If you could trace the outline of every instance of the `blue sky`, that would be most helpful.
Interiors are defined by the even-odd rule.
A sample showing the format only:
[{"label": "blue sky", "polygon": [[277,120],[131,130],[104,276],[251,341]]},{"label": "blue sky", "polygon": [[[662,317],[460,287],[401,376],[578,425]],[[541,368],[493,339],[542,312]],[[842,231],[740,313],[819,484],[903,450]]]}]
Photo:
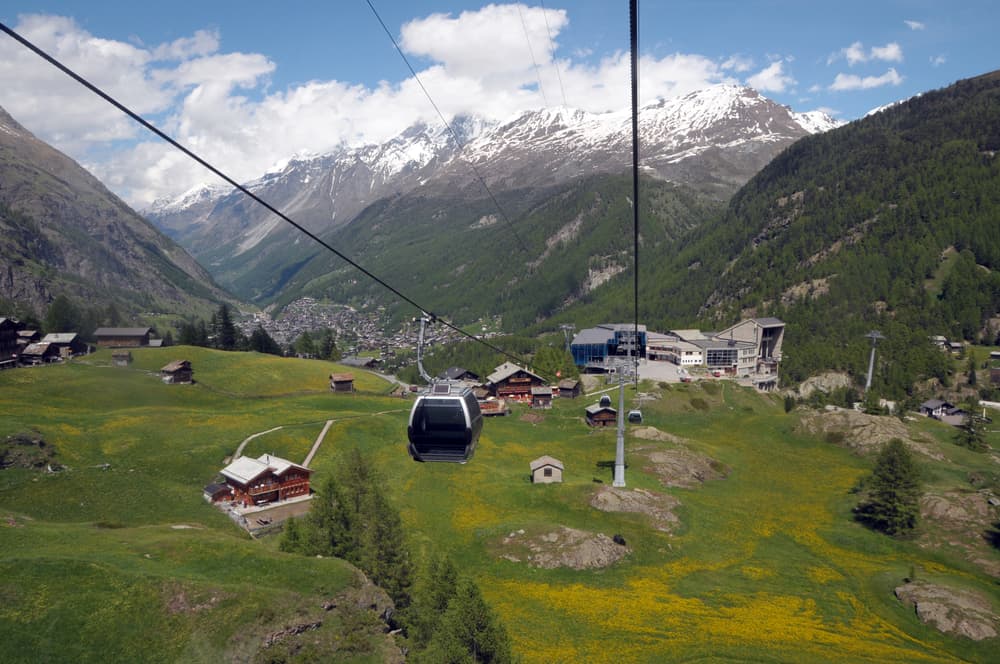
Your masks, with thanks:
[{"label": "blue sky", "polygon": [[[178,0],[170,3],[34,1],[11,0],[0,11],[0,18],[241,180],[251,178],[288,156],[385,139],[417,121],[437,122],[436,115],[364,0],[329,2],[193,2]],[[747,84],[797,111],[822,110],[849,121],[876,107],[997,68],[1000,13],[992,2],[854,1],[830,3],[718,0],[663,2],[640,1],[641,96],[647,102],[717,83]],[[525,108],[566,105],[599,112],[628,106],[628,2],[622,1],[499,3],[372,0],[444,114],[477,113],[500,119]],[[210,177],[152,138],[3,35],[0,39],[0,104],[31,131],[80,160],[127,200],[141,207],[158,197],[174,195]]]}]

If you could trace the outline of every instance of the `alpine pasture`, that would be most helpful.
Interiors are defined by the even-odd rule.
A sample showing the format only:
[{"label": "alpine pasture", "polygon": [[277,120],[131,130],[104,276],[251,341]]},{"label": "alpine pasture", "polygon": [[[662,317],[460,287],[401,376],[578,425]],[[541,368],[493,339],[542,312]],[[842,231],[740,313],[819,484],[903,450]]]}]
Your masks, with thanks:
[{"label": "alpine pasture", "polygon": [[[559,400],[536,421],[522,419],[529,409],[517,405],[510,416],[487,420],[474,458],[466,465],[413,463],[406,453],[406,420],[411,400],[390,396],[391,384],[356,369],[355,394],[331,394],[326,376],[345,368],[324,362],[176,347],[134,350],[130,367],[114,367],[107,350],[65,364],[0,372],[0,437],[31,431],[56,448],[54,471],[20,468],[0,469],[0,657],[1,661],[178,661],[242,660],[263,633],[277,630],[359,583],[353,569],[340,561],[279,553],[274,536],[253,540],[200,495],[244,439],[248,456],[271,452],[300,463],[328,419],[334,421],[312,465],[317,488],[347,450],[358,446],[384,478],[418,557],[433,551],[450,555],[462,571],[472,575],[507,627],[519,656],[526,662],[654,662],[691,660],[944,662],[996,660],[996,639],[979,642],[944,635],[923,623],[892,594],[907,576],[939,581],[983,591],[1000,608],[1000,584],[958,554],[871,532],[852,520],[853,488],[870,470],[872,461],[826,441],[795,432],[799,412],[785,413],[780,399],[720,382],[665,386],[642,384],[644,425],[672,435],[672,440],[626,439],[627,486],[677,498],[679,523],[671,532],[659,531],[646,513],[600,512],[589,504],[595,492],[610,485],[616,432],[589,429],[582,412],[597,396]],[[562,526],[624,538],[629,553],[614,565],[590,569],[538,568],[504,548],[510,534],[543,535]],[[679,446],[711,459],[727,475],[685,488],[664,487],[649,453]],[[954,482],[989,459],[954,448],[950,429],[915,423],[944,461],[919,458],[931,482]],[[532,485],[528,463],[545,453],[564,462],[562,484]],[[179,358],[192,360],[195,385],[165,385],[158,377],[158,368]],[[370,643],[344,650],[346,661],[380,661],[385,644],[374,635]]]}]

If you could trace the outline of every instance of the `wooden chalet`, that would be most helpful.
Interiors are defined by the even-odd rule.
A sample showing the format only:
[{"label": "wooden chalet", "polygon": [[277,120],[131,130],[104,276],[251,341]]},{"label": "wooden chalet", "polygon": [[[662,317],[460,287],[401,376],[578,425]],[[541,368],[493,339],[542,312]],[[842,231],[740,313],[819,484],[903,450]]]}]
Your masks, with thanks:
[{"label": "wooden chalet", "polygon": [[126,328],[112,327],[101,327],[96,330],[94,334],[98,346],[104,348],[136,347],[149,346],[150,340],[151,328],[147,327]]},{"label": "wooden chalet", "polygon": [[524,403],[532,403],[532,388],[544,386],[546,381],[536,374],[513,363],[505,362],[486,378],[492,394],[497,397]]},{"label": "wooden chalet", "polygon": [[313,470],[276,456],[265,454],[255,459],[244,456],[237,459],[221,470],[221,474],[229,491],[229,497],[216,485],[208,485],[205,489],[205,497],[213,502],[228,500],[245,507],[263,505],[310,494],[310,477]]},{"label": "wooden chalet", "polygon": [[86,353],[88,349],[87,345],[80,337],[77,333],[69,332],[65,333],[52,333],[45,335],[40,342],[50,344],[56,347],[60,357],[69,357]]},{"label": "wooden chalet", "polygon": [[603,406],[599,404],[594,404],[585,408],[585,416],[588,425],[598,427],[614,426],[617,422],[617,410],[610,406]]},{"label": "wooden chalet", "polygon": [[548,386],[531,387],[531,407],[537,409],[549,409],[552,407],[553,389]]},{"label": "wooden chalet", "polygon": [[126,350],[117,350],[112,352],[112,361],[114,366],[121,367],[127,367],[132,361],[132,356],[130,351]]},{"label": "wooden chalet", "polygon": [[563,475],[564,467],[562,462],[550,456],[545,455],[536,459],[530,463],[530,467],[532,483],[561,483],[563,480]]},{"label": "wooden chalet", "polygon": [[558,384],[558,396],[561,398],[576,398],[580,396],[582,391],[580,381],[575,379],[563,379]]},{"label": "wooden chalet", "polygon": [[175,360],[161,368],[161,377],[164,383],[171,384],[188,384],[193,383],[193,370],[191,366],[191,362],[187,360]]},{"label": "wooden chalet", "polygon": [[60,350],[58,346],[47,342],[37,342],[28,345],[21,351],[18,357],[20,363],[26,365],[35,365],[57,361],[60,357]]},{"label": "wooden chalet", "polygon": [[481,413],[484,417],[499,416],[505,416],[510,414],[510,409],[504,399],[491,398],[483,400],[479,400],[479,404]]},{"label": "wooden chalet", "polygon": [[350,373],[338,373],[329,375],[330,385],[330,389],[335,392],[354,392],[354,376]]}]

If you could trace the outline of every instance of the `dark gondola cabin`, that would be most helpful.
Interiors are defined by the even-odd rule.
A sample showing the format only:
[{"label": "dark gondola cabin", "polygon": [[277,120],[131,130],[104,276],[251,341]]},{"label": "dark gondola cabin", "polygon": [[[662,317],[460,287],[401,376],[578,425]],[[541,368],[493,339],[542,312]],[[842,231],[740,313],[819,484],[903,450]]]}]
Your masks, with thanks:
[{"label": "dark gondola cabin", "polygon": [[409,452],[415,461],[439,461],[464,463],[473,455],[483,424],[483,419],[478,402],[470,388],[443,383],[432,385],[430,391],[418,397],[412,408],[408,428]]}]

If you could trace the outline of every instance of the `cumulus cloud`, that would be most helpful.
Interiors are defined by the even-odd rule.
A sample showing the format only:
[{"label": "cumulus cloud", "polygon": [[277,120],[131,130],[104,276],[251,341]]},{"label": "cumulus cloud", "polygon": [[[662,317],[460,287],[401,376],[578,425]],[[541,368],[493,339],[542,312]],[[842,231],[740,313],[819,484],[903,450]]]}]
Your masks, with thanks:
[{"label": "cumulus cloud", "polygon": [[789,86],[794,86],[796,82],[794,78],[784,72],[783,61],[774,61],[769,66],[747,79],[748,84],[759,91],[764,92],[784,92]]},{"label": "cumulus cloud", "polygon": [[945,55],[936,55],[930,57],[930,63],[935,67],[939,66],[946,63],[947,59]]},{"label": "cumulus cloud", "polygon": [[828,88],[833,91],[844,91],[869,89],[891,85],[898,85],[902,83],[903,78],[894,68],[890,68],[886,73],[880,76],[871,76],[861,77],[856,75],[840,73],[836,76],[834,81]]},{"label": "cumulus cloud", "polygon": [[905,25],[912,30],[917,31],[924,30],[927,26],[923,23],[918,21],[912,20],[904,20]]},{"label": "cumulus cloud", "polygon": [[[164,44],[148,45],[101,39],[68,18],[44,15],[21,15],[16,30],[239,181],[249,180],[294,153],[322,153],[341,147],[384,141],[416,122],[441,122],[416,81],[412,78],[370,86],[335,80],[310,81],[275,91],[269,87],[277,65],[263,54],[223,51],[223,34],[205,29]],[[500,120],[525,109],[544,106],[538,80],[555,104],[554,90],[564,90],[567,105],[595,112],[617,110],[629,106],[629,53],[616,52],[597,62],[574,55],[557,55],[559,34],[570,24],[566,11],[526,7],[491,5],[457,15],[437,14],[408,22],[401,29],[400,45],[409,54],[429,61],[417,74],[446,118],[468,112]],[[177,194],[213,178],[201,167],[144,131],[125,116],[10,39],[0,41],[0,104],[32,131],[80,161],[132,204],[142,207],[161,197]],[[641,103],[681,95],[718,83],[740,83],[732,74],[750,70],[751,62],[738,56],[714,60],[697,54],[672,53],[661,57],[642,56],[639,64]],[[795,83],[778,61],[750,78],[760,90],[780,90]]]},{"label": "cumulus cloud", "polygon": [[857,41],[826,58],[828,66],[841,59],[847,60],[849,67],[874,60],[900,62],[904,59],[901,46],[895,42],[891,42],[883,46],[874,46],[867,51],[862,43]]}]

